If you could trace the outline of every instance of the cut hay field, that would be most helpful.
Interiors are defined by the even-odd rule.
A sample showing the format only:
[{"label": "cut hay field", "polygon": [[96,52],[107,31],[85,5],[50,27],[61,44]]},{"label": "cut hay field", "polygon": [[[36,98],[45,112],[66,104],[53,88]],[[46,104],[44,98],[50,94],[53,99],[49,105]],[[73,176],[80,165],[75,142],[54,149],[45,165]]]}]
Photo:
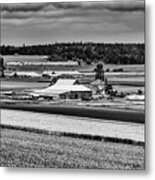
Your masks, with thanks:
[{"label": "cut hay field", "polygon": [[48,56],[33,55],[17,55],[19,56],[11,55],[6,55],[8,56],[3,56],[3,57],[5,61],[5,63],[10,62],[44,62],[47,57]]},{"label": "cut hay field", "polygon": [[[104,70],[109,69],[111,71],[114,69],[120,68],[118,69],[122,68],[124,72],[144,72],[145,70],[145,65],[143,64],[130,64],[132,65],[128,64],[130,65],[124,64],[126,65],[109,64],[104,64]],[[82,71],[90,71],[94,70],[94,69],[96,66],[96,64],[91,64],[93,65],[86,65],[82,67],[81,68]]]},{"label": "cut hay field", "polygon": [[134,93],[139,91],[137,90],[141,90],[144,94],[145,93],[145,89],[144,86],[133,86],[119,85],[113,85],[113,88],[119,92],[127,93],[131,93],[135,94]]},{"label": "cut hay field", "polygon": [[1,84],[1,89],[2,91],[7,90],[21,90],[30,89],[41,88],[45,88],[50,84],[48,83],[34,82],[14,81],[8,81],[4,80],[4,82],[2,79]]},{"label": "cut hay field", "polygon": [[[104,64],[105,75],[108,79],[109,83],[115,85],[123,85],[140,86],[144,86],[145,67],[144,64],[123,65],[109,64]],[[88,77],[88,81],[94,80],[94,72],[93,72],[96,67],[96,64],[87,65],[85,64],[82,66],[75,66],[67,67],[69,66],[64,66],[38,65],[39,66],[34,65],[28,66],[30,65],[18,66],[12,66],[8,67],[8,71],[11,67],[11,69],[16,69],[16,71],[33,71],[37,72],[41,74],[43,72],[42,71],[46,70],[57,71],[55,70],[61,71],[59,70],[64,71],[64,67],[66,71],[68,70],[73,71],[71,70],[76,70],[81,72],[87,75]],[[5,63],[10,62],[46,62],[46,56],[25,56],[19,55],[21,56],[4,56]],[[115,69],[123,69],[123,72],[113,72],[113,70],[117,70]],[[107,69],[109,69],[109,72],[106,72]],[[7,73],[7,69],[5,72]]]},{"label": "cut hay field", "polygon": [[19,131],[21,130],[12,130],[3,128],[5,129],[1,129],[1,147],[0,151],[1,161],[1,167],[30,167],[63,168],[76,168],[99,169],[119,169],[142,170],[145,168],[144,161],[144,148],[143,146],[119,144],[120,143],[113,143],[91,140],[73,138],[55,135],[37,134],[38,133]]},{"label": "cut hay field", "polygon": [[[5,63],[10,62],[45,62],[47,57],[48,56],[31,55],[21,55],[17,56],[11,55],[6,55],[8,56],[3,56],[5,61]],[[104,68],[105,70],[108,69],[111,71],[114,69],[121,68],[125,71],[123,72],[144,72],[144,64],[138,64],[126,65],[108,64],[104,64]],[[87,65],[85,64],[86,65],[75,67],[65,67],[67,68],[71,70],[71,69],[85,71],[93,71],[96,66],[96,64]],[[38,66],[37,68],[34,66],[30,67],[30,66],[25,67],[21,69],[23,70],[28,68],[30,70],[31,67],[31,70],[42,70],[49,69],[49,67],[48,66],[43,68],[42,66]],[[52,70],[64,70],[64,67],[59,66],[55,67],[55,65],[53,68],[55,69],[52,69],[52,66],[50,67]],[[17,69],[20,69],[22,67],[17,67]]]},{"label": "cut hay field", "polygon": [[145,123],[145,112],[139,111],[128,110],[118,109],[108,109],[100,107],[94,108],[96,107],[89,107],[85,106],[81,107],[76,105],[73,106],[73,105],[61,104],[44,104],[21,104],[8,104],[2,103],[1,106],[1,108],[6,109],[26,111],[37,112],[45,113],[50,114],[58,114],[74,116],[83,117],[95,118],[99,119],[103,119],[119,121],[125,122],[138,123],[142,124]]},{"label": "cut hay field", "polygon": [[135,143],[141,142],[144,143],[145,139],[144,124],[133,123],[127,122],[122,122],[114,120],[108,120],[104,118],[100,119],[87,117],[72,116],[59,114],[41,113],[41,108],[40,111],[36,112],[25,111],[15,110],[1,109],[1,125],[8,126],[19,127],[29,129],[33,129],[44,130],[51,133],[56,132],[62,133],[75,134],[76,136],[83,135],[94,137],[95,136],[99,136],[102,138],[108,137],[116,139],[120,139],[125,141],[128,140],[132,141]]}]

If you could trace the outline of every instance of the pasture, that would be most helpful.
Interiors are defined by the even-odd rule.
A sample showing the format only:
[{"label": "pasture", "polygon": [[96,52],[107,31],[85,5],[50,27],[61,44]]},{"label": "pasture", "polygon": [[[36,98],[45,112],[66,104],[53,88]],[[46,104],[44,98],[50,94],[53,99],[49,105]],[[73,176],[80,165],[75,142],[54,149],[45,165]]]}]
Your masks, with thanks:
[{"label": "pasture", "polygon": [[[1,109],[1,125],[5,125],[9,126],[22,128],[27,129],[33,129],[33,132],[36,132],[36,130],[45,131],[52,133],[56,132],[59,133],[63,133],[74,134],[77,138],[81,135],[90,136],[93,140],[93,137],[97,136],[104,139],[105,138],[109,137],[115,139],[120,139],[124,141],[129,140],[135,143],[141,142],[144,143],[144,124],[142,123],[130,122],[122,121],[117,121],[114,119],[110,120],[105,118],[100,119],[93,117],[89,117],[78,116],[73,116],[69,115],[69,113],[65,115],[47,112],[48,113],[43,113],[41,107],[39,112],[31,111],[27,111],[16,109],[18,110],[6,109]],[[22,117],[22,122],[21,119],[21,118],[18,117]],[[57,109],[59,108],[57,105]]]},{"label": "pasture", "polygon": [[20,167],[55,168],[74,168],[97,169],[134,170],[144,170],[144,146],[133,145],[129,145],[118,143],[114,143],[91,140],[73,138],[55,135],[37,134],[38,133],[19,131],[21,130],[14,130],[2,128],[1,131],[1,145],[0,152],[1,160],[0,165],[3,167]]},{"label": "pasture", "polygon": [[39,112],[51,114],[59,114],[75,116],[84,117],[94,118],[111,120],[127,122],[138,123],[145,123],[145,113],[141,111],[125,110],[121,109],[107,109],[99,106],[95,108],[93,107],[81,106],[81,107],[74,104],[75,105],[68,105],[67,103],[63,104],[62,105],[61,102],[58,104],[53,104],[53,105],[49,103],[47,104],[41,103],[43,104],[21,104],[13,104],[8,105],[4,103],[4,104],[1,105],[1,107],[6,109],[21,110],[26,111]]},{"label": "pasture", "polygon": [[8,56],[3,56],[5,63],[10,62],[45,62],[47,57],[47,56],[32,55],[16,55],[18,56],[14,55],[6,55]]},{"label": "pasture", "polygon": [[48,86],[50,84],[48,83],[35,82],[31,82],[15,81],[3,81],[2,79],[1,84],[1,91],[14,90],[20,90],[33,89],[44,88]]},{"label": "pasture", "polygon": [[[17,55],[19,56],[12,55],[8,55],[6,56],[2,56],[4,57],[4,61],[5,63],[10,62],[35,62],[37,63],[42,62],[46,62],[46,60],[47,56],[31,55]],[[143,72],[145,71],[145,67],[144,64],[138,64],[126,65],[108,64],[104,64],[104,70],[106,71],[108,68],[111,71],[115,70],[113,69],[118,69],[122,68],[124,71],[125,72]],[[34,70],[44,70],[48,69],[55,70],[64,70],[64,66],[43,66],[45,67],[39,66],[29,66],[21,67],[15,66],[16,69],[20,69],[25,70],[29,69]],[[96,66],[96,63],[92,63],[91,65],[84,64],[81,66],[65,67],[66,68],[72,70],[89,71],[93,71]]]}]

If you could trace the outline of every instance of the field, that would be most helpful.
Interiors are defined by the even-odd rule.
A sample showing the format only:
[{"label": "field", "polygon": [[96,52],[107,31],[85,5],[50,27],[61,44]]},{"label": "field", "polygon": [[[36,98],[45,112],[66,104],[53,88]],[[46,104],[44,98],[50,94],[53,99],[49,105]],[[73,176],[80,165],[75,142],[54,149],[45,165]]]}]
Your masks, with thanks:
[{"label": "field", "polygon": [[47,57],[48,56],[44,56],[34,55],[35,56],[29,55],[19,55],[17,56],[9,55],[7,56],[3,56],[5,61],[5,63],[10,62],[45,62],[45,60]]},{"label": "field", "polygon": [[119,92],[130,93],[134,93],[138,91],[138,90],[142,90],[140,91],[145,92],[145,90],[144,86],[133,86],[119,85],[113,85],[113,88]]},{"label": "field", "polygon": [[105,142],[92,140],[78,139],[67,137],[52,135],[39,134],[30,132],[18,131],[17,130],[1,129],[1,166],[6,167],[42,167],[50,168],[48,167],[57,168],[76,168],[99,169],[125,169],[144,170],[144,146],[129,145],[114,143]]},{"label": "field", "polygon": [[[53,134],[53,133],[71,135],[75,137],[85,136],[89,137],[93,140],[96,136],[100,139],[111,138],[115,141],[112,142],[122,142],[122,141],[126,142],[130,141],[130,143],[135,144],[140,143],[144,143],[145,141],[144,134],[145,136],[144,129],[144,124],[142,123],[128,122],[123,121],[125,122],[116,121],[115,119],[110,120],[104,119],[106,118],[99,119],[91,117],[83,117],[67,115],[59,114],[55,114],[29,111],[15,110],[1,109],[1,125],[17,128],[21,130],[25,129],[32,130],[32,132],[41,131],[46,131]],[[21,118],[18,117],[22,117],[21,121]]]},{"label": "field", "polygon": [[121,110],[106,109],[101,107],[94,108],[92,107],[86,107],[82,106],[82,107],[74,105],[74,106],[65,105],[61,104],[59,105],[53,104],[55,105],[49,104],[26,104],[19,103],[15,104],[9,104],[11,105],[6,104],[2,104],[1,107],[2,108],[6,109],[21,110],[26,111],[39,112],[53,114],[59,114],[75,116],[86,117],[102,119],[107,119],[111,120],[127,122],[140,123],[145,123],[145,113],[141,111]]},{"label": "field", "polygon": [[[138,86],[136,85],[144,86],[144,77],[145,73],[144,70],[144,65],[122,65],[108,64],[104,64],[105,75],[108,79],[111,84],[120,84],[122,83],[126,85],[130,85]],[[41,74],[44,70],[59,71],[69,70],[71,71],[76,70],[86,74],[86,77],[89,73],[90,74],[92,75],[88,77],[88,80],[94,80],[94,74],[93,72],[96,67],[96,64],[94,63],[90,65],[84,64],[81,66],[62,66],[42,65],[31,65],[17,66],[19,65],[13,66],[7,66],[7,70],[5,70],[6,74],[10,72],[12,72],[12,70],[21,71],[34,71]],[[42,62],[46,62],[46,56],[4,56],[5,63],[10,62],[35,62],[37,63]],[[123,69],[123,72],[115,72],[113,71],[117,69]],[[108,73],[107,71],[108,69]]]},{"label": "field", "polygon": [[[46,62],[46,60],[47,56],[29,55],[21,55],[17,56],[9,55],[7,56],[3,56],[4,58],[5,63],[10,62]],[[125,65],[109,64],[104,64],[104,70],[106,71],[108,68],[111,72],[114,69],[119,68],[123,68],[124,72],[144,72],[144,65],[140,64]],[[95,62],[90,65],[84,64],[83,66],[67,67],[65,67],[73,70],[88,71],[93,71],[96,66]],[[34,68],[36,71],[38,68],[45,69],[49,69],[49,66],[48,66],[44,68],[39,66],[36,69],[35,65],[34,67],[29,66],[27,67],[25,66],[24,68],[29,69],[29,70]],[[58,69],[59,70],[64,70],[64,67],[60,67],[51,66],[50,69],[54,70]],[[17,67],[15,68],[19,69],[22,67]],[[23,68],[21,69],[23,70]]]},{"label": "field", "polygon": [[18,90],[32,89],[39,88],[44,88],[48,86],[50,84],[48,83],[35,82],[31,82],[15,81],[5,81],[5,80],[3,81],[2,79],[1,84],[1,89],[2,91],[6,90],[4,91],[11,90],[15,90],[13,91]]},{"label": "field", "polygon": [[[104,70],[106,71],[108,68],[110,72],[111,71],[114,69],[119,68],[117,69],[123,68],[124,72],[144,72],[145,68],[146,67],[142,64],[138,64],[126,65],[110,64],[104,64]],[[96,66],[96,64],[91,64],[93,65],[87,65],[81,68],[82,71],[89,71],[94,70],[94,69]]]}]

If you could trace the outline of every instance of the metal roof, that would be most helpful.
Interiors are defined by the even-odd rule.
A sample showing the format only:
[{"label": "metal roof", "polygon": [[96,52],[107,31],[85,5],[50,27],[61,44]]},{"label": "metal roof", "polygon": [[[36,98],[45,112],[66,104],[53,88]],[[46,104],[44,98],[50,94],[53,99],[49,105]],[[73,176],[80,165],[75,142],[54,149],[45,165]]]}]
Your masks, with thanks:
[{"label": "metal roof", "polygon": [[39,95],[50,96],[54,96],[62,94],[69,92],[65,90],[53,90],[55,89],[48,91],[41,91],[38,93]]},{"label": "metal roof", "polygon": [[70,86],[74,85],[77,81],[76,79],[58,79],[56,83],[55,82],[54,86]]}]

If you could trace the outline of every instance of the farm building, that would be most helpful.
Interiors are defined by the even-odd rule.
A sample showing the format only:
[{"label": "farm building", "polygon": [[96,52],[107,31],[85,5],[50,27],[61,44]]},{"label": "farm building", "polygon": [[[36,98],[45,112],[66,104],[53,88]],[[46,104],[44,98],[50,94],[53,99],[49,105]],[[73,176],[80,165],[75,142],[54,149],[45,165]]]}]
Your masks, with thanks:
[{"label": "farm building", "polygon": [[99,79],[96,80],[90,83],[92,87],[93,90],[98,94],[102,93],[105,89],[105,82]]},{"label": "farm building", "polygon": [[80,99],[87,100],[91,98],[92,96],[92,90],[80,84],[79,83],[77,80],[73,79],[58,79],[56,83],[53,85],[44,89],[40,90],[36,90],[33,92],[40,95],[38,96],[51,98],[66,99]]},{"label": "farm building", "polygon": [[132,94],[127,96],[126,95],[126,99],[130,101],[145,101],[145,95],[142,95]]}]

